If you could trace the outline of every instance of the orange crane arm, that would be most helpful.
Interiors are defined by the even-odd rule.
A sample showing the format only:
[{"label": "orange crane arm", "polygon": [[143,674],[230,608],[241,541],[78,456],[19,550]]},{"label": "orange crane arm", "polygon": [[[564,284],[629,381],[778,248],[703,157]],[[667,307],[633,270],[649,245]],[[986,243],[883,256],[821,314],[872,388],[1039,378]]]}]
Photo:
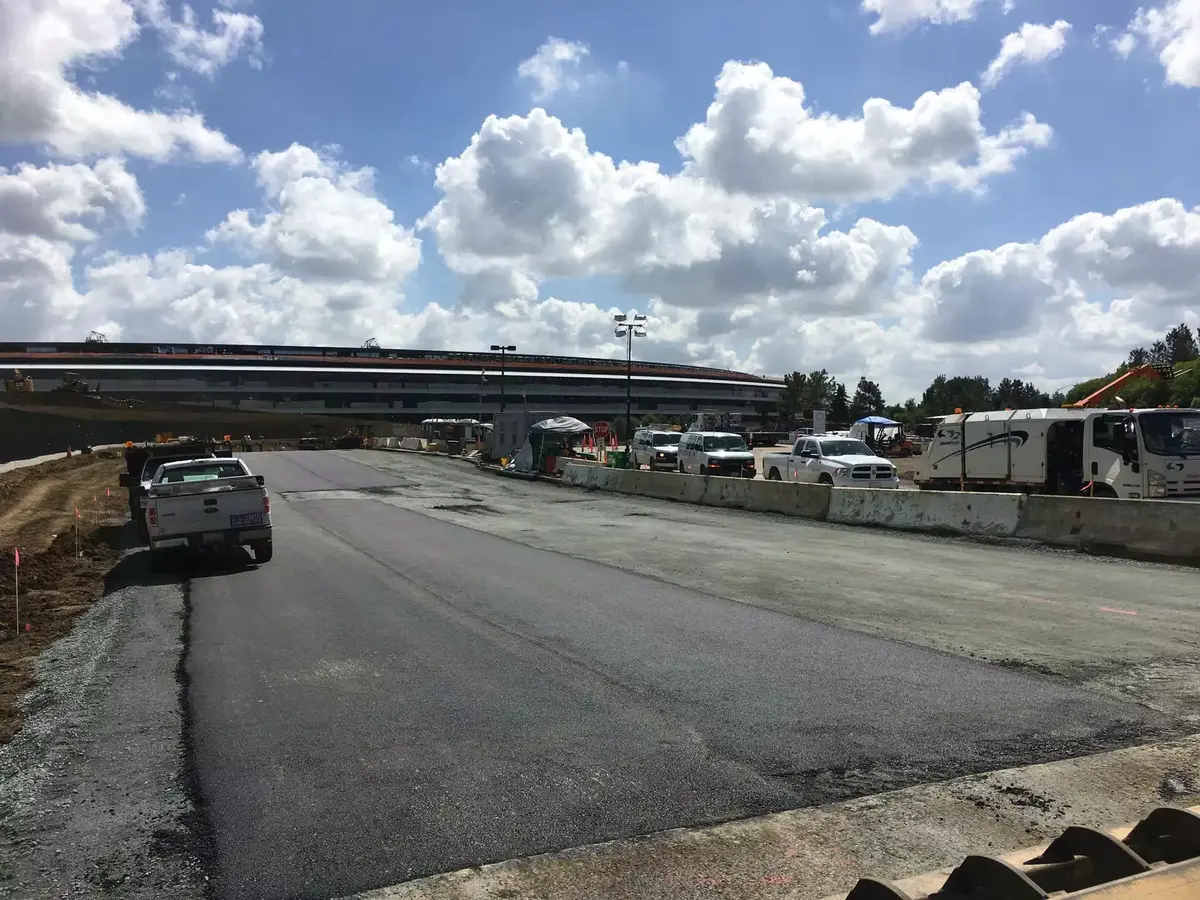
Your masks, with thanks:
[{"label": "orange crane arm", "polygon": [[1066,408],[1083,409],[1098,406],[1108,395],[1114,392],[1127,382],[1136,378],[1145,378],[1166,380],[1174,377],[1174,370],[1171,365],[1154,363],[1133,367],[1090,395],[1072,404],[1068,404]]}]

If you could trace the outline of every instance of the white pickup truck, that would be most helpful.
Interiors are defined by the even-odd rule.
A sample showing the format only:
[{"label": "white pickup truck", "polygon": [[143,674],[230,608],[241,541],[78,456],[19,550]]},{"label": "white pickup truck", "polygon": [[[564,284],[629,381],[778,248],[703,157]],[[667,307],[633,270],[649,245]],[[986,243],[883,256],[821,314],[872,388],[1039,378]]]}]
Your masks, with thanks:
[{"label": "white pickup truck", "polygon": [[208,458],[166,463],[157,470],[150,485],[145,513],[151,551],[155,563],[161,563],[163,551],[172,549],[207,550],[223,547],[248,545],[253,551],[255,562],[260,564],[270,561],[273,551],[270,500],[263,477],[254,475],[239,458]]},{"label": "white pickup truck", "polygon": [[819,483],[842,487],[854,487],[896,489],[900,483],[895,467],[886,459],[875,455],[863,441],[842,436],[823,435],[801,437],[788,453],[765,454],[762,467],[767,480]]}]

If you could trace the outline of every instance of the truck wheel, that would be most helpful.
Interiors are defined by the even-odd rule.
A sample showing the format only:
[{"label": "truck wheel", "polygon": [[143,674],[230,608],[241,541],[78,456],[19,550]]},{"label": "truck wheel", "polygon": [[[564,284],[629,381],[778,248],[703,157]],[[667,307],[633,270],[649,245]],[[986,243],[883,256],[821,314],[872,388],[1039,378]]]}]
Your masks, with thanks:
[{"label": "truck wheel", "polygon": [[905,447],[900,450],[900,458],[909,458],[913,456],[913,452],[912,448]]},{"label": "truck wheel", "polygon": [[273,542],[270,540],[256,542],[251,545],[254,552],[254,559],[256,564],[263,564],[271,561],[273,554]]},{"label": "truck wheel", "polygon": [[832,486],[833,482],[832,478],[827,474],[821,474],[819,477],[819,483]]},{"label": "truck wheel", "polygon": [[677,465],[677,470],[679,474],[685,474],[684,466],[682,462],[678,462]]},{"label": "truck wheel", "polygon": [[771,468],[768,475],[768,480],[777,481],[781,481],[782,479],[779,470],[776,468]]}]

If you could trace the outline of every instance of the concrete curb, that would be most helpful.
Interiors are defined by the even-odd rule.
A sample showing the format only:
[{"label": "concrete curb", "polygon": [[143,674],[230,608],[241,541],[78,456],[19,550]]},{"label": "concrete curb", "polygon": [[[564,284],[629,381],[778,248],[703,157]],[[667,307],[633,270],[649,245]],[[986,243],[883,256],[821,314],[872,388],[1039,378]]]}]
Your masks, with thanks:
[{"label": "concrete curb", "polygon": [[1200,503],[1044,496],[1009,493],[908,491],[831,487],[819,485],[610,469],[571,464],[566,466],[561,485],[695,504],[773,513],[841,524],[936,534],[1019,539],[1101,555],[1200,566]]}]

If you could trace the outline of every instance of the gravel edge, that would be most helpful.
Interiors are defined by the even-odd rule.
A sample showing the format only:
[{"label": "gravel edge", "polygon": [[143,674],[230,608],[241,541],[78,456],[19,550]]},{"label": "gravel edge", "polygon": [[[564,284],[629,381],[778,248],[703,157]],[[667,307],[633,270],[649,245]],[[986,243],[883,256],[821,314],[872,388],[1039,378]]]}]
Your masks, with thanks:
[{"label": "gravel edge", "polygon": [[37,686],[22,699],[26,724],[0,752],[0,898],[173,898],[201,900],[208,892],[209,835],[189,768],[186,738],[186,634],[188,607],[185,585],[152,582],[138,553],[127,554],[109,579],[132,585],[109,592],[77,620],[73,630],[42,653],[37,665]]}]

